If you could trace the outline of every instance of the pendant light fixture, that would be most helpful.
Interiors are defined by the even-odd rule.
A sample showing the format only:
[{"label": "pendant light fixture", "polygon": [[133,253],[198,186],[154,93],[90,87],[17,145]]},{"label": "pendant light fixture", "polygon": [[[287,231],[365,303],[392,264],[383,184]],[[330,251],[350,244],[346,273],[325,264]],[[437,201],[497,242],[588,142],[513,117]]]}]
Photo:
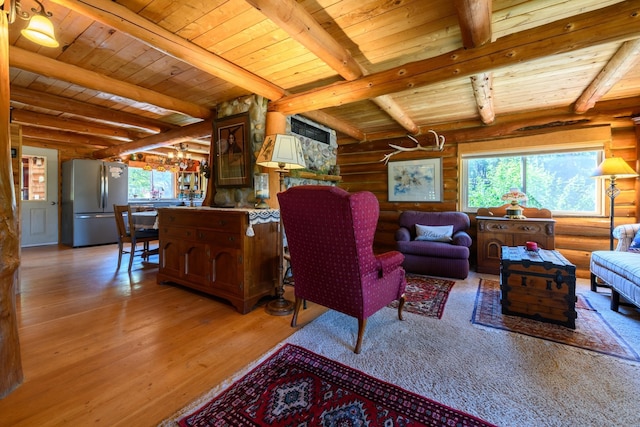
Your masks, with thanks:
[{"label": "pendant light fixture", "polygon": [[46,47],[58,47],[59,43],[56,39],[53,24],[49,18],[54,15],[50,12],[46,11],[43,4],[38,0],[32,0],[37,4],[39,8],[31,8],[32,15],[22,9],[21,0],[10,0],[7,6],[6,1],[1,4],[3,10],[8,16],[8,24],[14,23],[16,17],[29,21],[27,28],[21,30],[21,34],[29,40]]}]

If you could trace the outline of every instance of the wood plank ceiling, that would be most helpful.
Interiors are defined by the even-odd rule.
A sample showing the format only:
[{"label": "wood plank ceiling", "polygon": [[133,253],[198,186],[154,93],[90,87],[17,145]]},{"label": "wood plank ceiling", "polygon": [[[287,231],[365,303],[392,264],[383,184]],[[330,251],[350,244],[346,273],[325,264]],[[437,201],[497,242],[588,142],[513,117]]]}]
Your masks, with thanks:
[{"label": "wood plank ceiling", "polygon": [[[640,94],[640,0],[621,1],[607,0],[233,0],[43,0],[46,10],[51,12],[60,48],[42,48],[19,35],[26,22],[18,19],[10,28],[10,62],[12,121],[23,125],[24,143],[54,147],[76,147],[78,152],[101,158],[186,142],[194,153],[208,153],[210,125],[217,104],[254,93],[271,100],[269,109],[287,114],[303,114],[337,130],[342,142],[373,140],[406,134],[425,135],[428,129],[445,129],[454,126],[489,126],[510,115],[554,109],[583,113],[599,102],[628,99],[638,107]],[[20,0],[24,10],[38,5],[32,0]]]}]

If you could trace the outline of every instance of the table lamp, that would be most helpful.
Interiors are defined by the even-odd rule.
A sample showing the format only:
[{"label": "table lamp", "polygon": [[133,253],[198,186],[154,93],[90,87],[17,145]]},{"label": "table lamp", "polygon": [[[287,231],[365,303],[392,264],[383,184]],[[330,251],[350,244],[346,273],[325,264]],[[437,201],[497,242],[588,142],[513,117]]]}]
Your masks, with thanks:
[{"label": "table lamp", "polygon": [[620,191],[616,186],[616,179],[636,177],[638,175],[627,163],[624,159],[617,157],[611,157],[604,160],[591,175],[592,177],[596,178],[609,179],[610,184],[606,191],[607,196],[610,198],[610,231],[609,235],[610,239],[610,250],[614,249],[613,241],[614,241],[613,233],[614,227],[614,208],[615,206],[614,199],[619,195]]},{"label": "table lamp", "polygon": [[[288,170],[305,168],[306,164],[304,158],[300,141],[295,136],[280,134],[266,136],[265,140],[257,157],[256,164],[268,168],[275,168],[279,175],[280,188],[280,192],[285,191],[284,175]],[[268,303],[265,310],[270,314],[275,315],[287,315],[293,313],[293,303],[284,298],[283,266],[284,258],[284,254],[282,228],[281,221],[278,224],[278,249],[277,247],[279,261],[278,268],[278,275],[276,285],[276,298]]]},{"label": "table lamp", "polygon": [[518,188],[511,188],[509,192],[502,195],[501,199],[504,201],[508,201],[511,205],[506,208],[506,213],[505,217],[512,219],[523,219],[527,218],[523,215],[523,208],[518,204],[522,202],[526,202],[528,198],[525,193],[521,192]]}]

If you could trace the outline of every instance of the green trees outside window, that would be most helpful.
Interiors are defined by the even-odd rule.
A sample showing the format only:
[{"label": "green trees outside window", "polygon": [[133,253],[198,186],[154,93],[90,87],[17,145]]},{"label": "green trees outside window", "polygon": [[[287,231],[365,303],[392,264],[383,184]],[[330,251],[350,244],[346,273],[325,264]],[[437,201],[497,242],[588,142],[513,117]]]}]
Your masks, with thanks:
[{"label": "green trees outside window", "polygon": [[529,207],[546,208],[555,213],[593,215],[599,213],[602,184],[590,176],[601,160],[601,151],[580,151],[574,152],[536,154],[517,156],[491,157],[472,157],[463,159],[464,174],[465,178],[463,188],[465,204],[465,210],[475,210],[479,207],[501,206],[505,203],[500,197],[512,188],[518,188],[528,196],[528,201],[522,204]]},{"label": "green trees outside window", "polygon": [[128,196],[130,200],[137,199],[152,199],[175,198],[175,193],[174,186],[175,178],[173,173],[168,171],[147,170],[140,168],[130,167],[128,177]]}]

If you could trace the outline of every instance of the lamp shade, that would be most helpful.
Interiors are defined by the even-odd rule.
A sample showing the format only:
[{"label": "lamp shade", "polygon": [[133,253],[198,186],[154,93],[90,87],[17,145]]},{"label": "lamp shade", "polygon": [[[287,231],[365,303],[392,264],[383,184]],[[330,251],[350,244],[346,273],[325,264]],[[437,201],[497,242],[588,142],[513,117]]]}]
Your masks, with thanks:
[{"label": "lamp shade", "polygon": [[604,160],[591,175],[592,177],[607,178],[629,178],[639,176],[621,157],[611,157]]},{"label": "lamp shade", "polygon": [[300,141],[294,136],[281,134],[267,135],[256,160],[256,164],[269,168],[292,169],[306,168],[306,164],[304,158]]},{"label": "lamp shade", "polygon": [[58,47],[59,43],[55,38],[54,30],[52,22],[46,17],[41,15],[34,15],[30,20],[28,26],[20,32],[21,34],[28,39],[34,42],[47,47]]}]

